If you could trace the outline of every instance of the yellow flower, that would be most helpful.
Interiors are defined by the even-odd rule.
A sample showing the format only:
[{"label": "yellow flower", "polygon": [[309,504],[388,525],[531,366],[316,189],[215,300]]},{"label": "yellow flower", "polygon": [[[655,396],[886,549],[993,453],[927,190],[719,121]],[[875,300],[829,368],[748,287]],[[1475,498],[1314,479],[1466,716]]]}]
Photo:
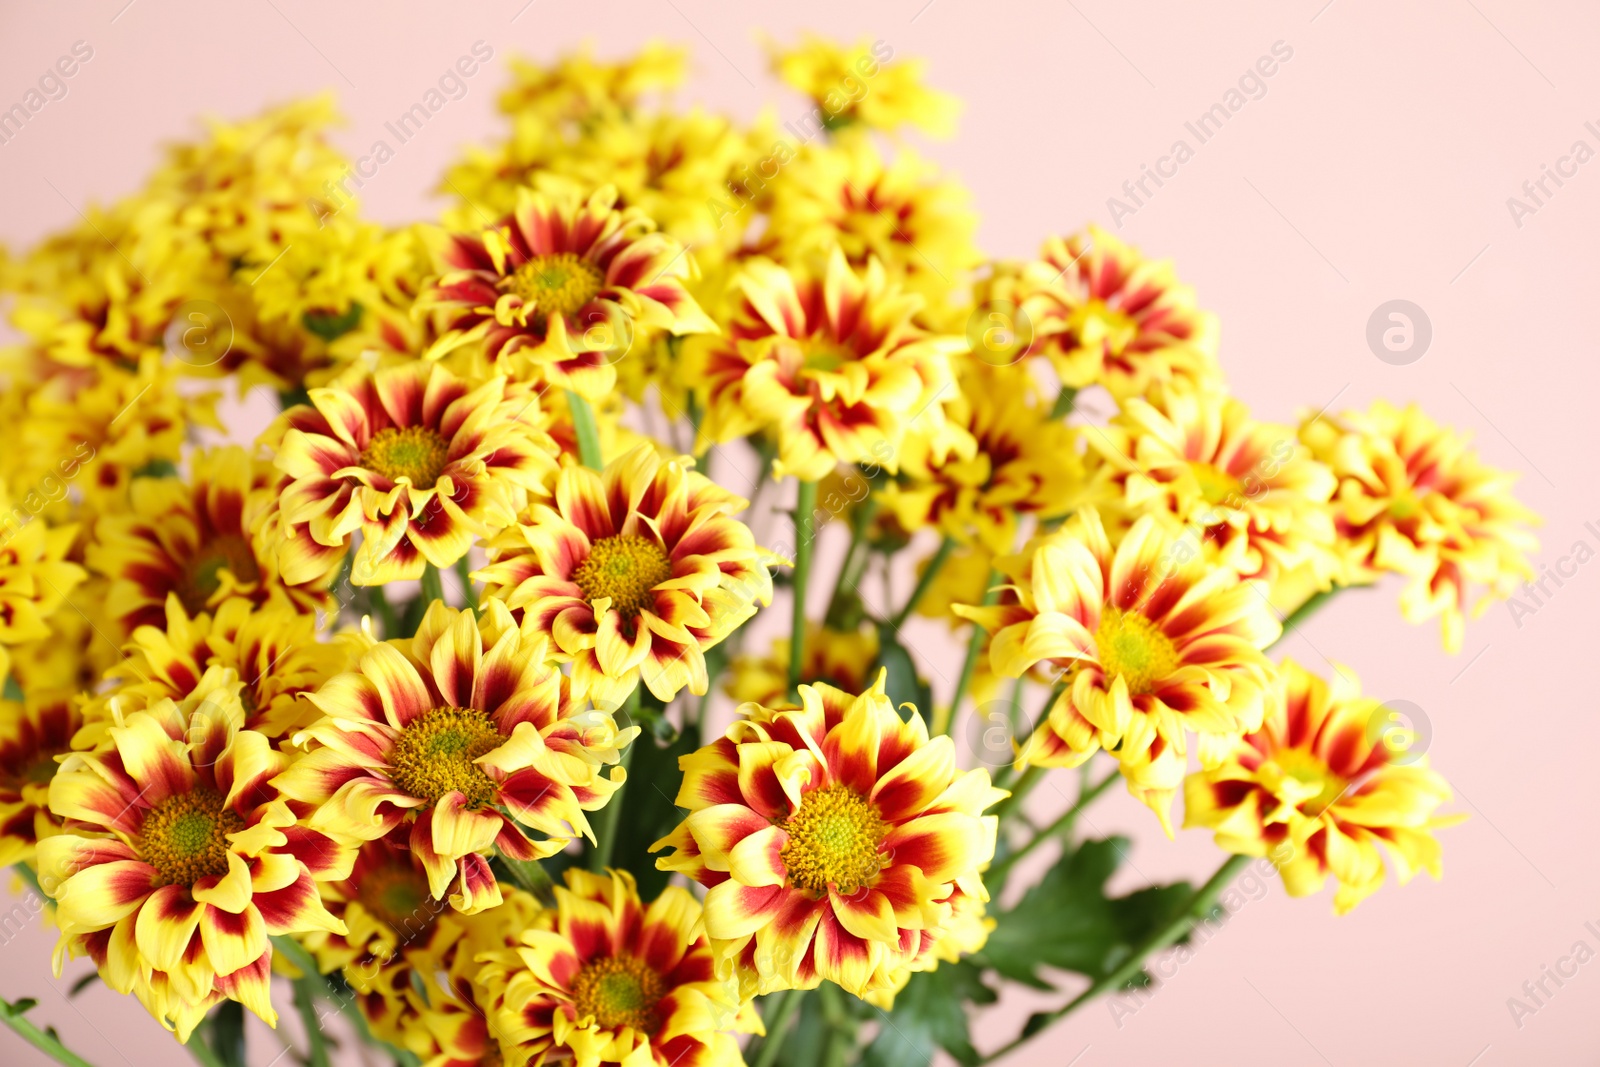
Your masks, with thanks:
[{"label": "yellow flower", "polygon": [[111,989],[137,993],[158,1018],[184,1040],[207,1008],[224,997],[238,1001],[272,1025],[276,1019],[268,989],[272,955],[270,936],[314,929],[343,929],[321,905],[315,882],[345,875],[354,851],[298,823],[296,812],[270,783],[290,761],[261,734],[237,728],[243,709],[220,701],[189,717],[169,700],[118,720],[104,751],[67,755],[49,788],[50,809],[69,829],[38,844],[39,880],[56,901],[61,940],[55,957],[58,976],[66,955],[90,955]]},{"label": "yellow flower", "polygon": [[466,555],[474,540],[510,525],[531,494],[546,493],[545,483],[555,469],[554,444],[541,429],[537,393],[495,375],[477,385],[436,364],[413,362],[310,391],[311,404],[288,409],[267,435],[283,476],[276,511],[267,524],[267,538],[276,546],[278,562],[288,580],[326,584],[343,560],[354,531],[364,534],[350,577],[357,586],[420,578],[427,564],[448,568]]},{"label": "yellow flower", "polygon": [[951,135],[960,105],[956,98],[923,85],[924,60],[893,61],[894,49],[883,41],[864,40],[851,49],[806,33],[800,44],[788,50],[769,43],[773,71],[785,82],[813,100],[822,116],[820,121],[831,130],[856,121],[871,129],[893,132],[903,125],[916,125],[937,138]]},{"label": "yellow flower", "polygon": [[48,811],[48,788],[59,767],[57,759],[70,751],[72,738],[83,722],[74,694],[69,691],[29,693],[23,701],[0,700],[0,867],[33,862],[37,841],[59,832],[60,821]]},{"label": "yellow flower", "polygon": [[950,360],[968,347],[961,336],[929,334],[912,322],[921,301],[892,284],[876,259],[862,271],[853,270],[836,248],[827,260],[785,269],[763,258],[748,262],[737,284],[741,300],[725,336],[691,338],[685,346],[685,372],[696,384],[706,414],[700,428],[702,444],[721,442],[759,432],[774,434],[779,448],[774,472],[818,482],[840,463],[868,463],[894,470],[899,448],[908,430],[936,433],[945,425],[941,399],[955,390]]},{"label": "yellow flower", "polygon": [[1401,596],[1402,615],[1413,624],[1440,617],[1445,648],[1453,654],[1460,651],[1468,602],[1474,590],[1482,590],[1471,614],[1480,616],[1494,600],[1506,598],[1535,573],[1527,557],[1538,545],[1528,527],[1539,520],[1511,495],[1516,475],[1483,465],[1464,437],[1440,426],[1413,405],[1401,410],[1379,400],[1366,413],[1350,412],[1338,419],[1318,418],[1301,427],[1302,438],[1339,479],[1333,506],[1340,553],[1345,565],[1344,584],[1373,582],[1385,571],[1397,572],[1411,579]]},{"label": "yellow flower", "polygon": [[1364,698],[1342,669],[1332,686],[1292,661],[1284,661],[1270,693],[1263,726],[1240,741],[1224,762],[1187,778],[1185,825],[1213,829],[1218,846],[1236,854],[1268,857],[1280,871],[1289,894],[1300,897],[1319,891],[1330,874],[1336,881],[1335,911],[1343,915],[1380,887],[1385,878],[1385,851],[1403,885],[1420,869],[1441,877],[1441,853],[1433,830],[1459,820],[1433,813],[1453,796],[1446,782],[1413,747],[1416,737],[1392,725],[1393,716],[1376,699]]},{"label": "yellow flower", "polygon": [[[606,709],[581,710],[565,690],[563,676],[545,661],[545,639],[517,626],[502,603],[489,601],[482,621],[470,610],[456,611],[435,600],[414,638],[381,643],[364,653],[356,670],[335,677],[307,697],[325,716],[293,739],[316,744],[275,782],[287,796],[316,807],[310,824],[344,841],[371,841],[404,827],[408,844],[427,871],[431,896],[465,912],[480,911],[501,901],[501,892],[487,861],[492,849],[520,861],[548,857],[579,836],[592,836],[584,812],[600,809],[626,778],[619,766],[608,776],[602,771],[639,732],[638,726],[621,729]],[[530,839],[522,829],[537,831],[539,840]]]},{"label": "yellow flower", "polygon": [[645,92],[675,87],[682,81],[687,68],[687,54],[683,49],[654,42],[645,45],[638,54],[615,63],[595,61],[589,48],[565,55],[548,68],[518,57],[511,62],[513,82],[499,97],[499,110],[513,116],[526,115],[541,122],[589,121],[601,116],[635,110]]},{"label": "yellow flower", "polygon": [[1018,754],[1018,763],[1076,767],[1102,747],[1117,756],[1131,791],[1153,809],[1170,832],[1168,807],[1186,769],[1187,731],[1227,738],[1259,727],[1270,666],[1260,651],[1278,637],[1281,627],[1261,591],[1227,570],[1211,567],[1149,515],[1137,521],[1114,549],[1095,510],[1089,508],[1071,518],[1059,531],[1034,538],[1021,554],[1000,559],[997,566],[1007,579],[999,605],[955,606],[956,615],[973,620],[991,634],[990,659],[996,674],[1013,678],[1046,661],[1059,673],[1063,687],[1048,716]]},{"label": "yellow flower", "polygon": [[937,178],[935,170],[908,149],[899,149],[891,161],[886,161],[869,138],[845,137],[836,145],[809,144],[785,167],[771,189],[772,199],[765,239],[775,245],[775,255],[785,263],[805,255],[824,254],[836,246],[843,250],[851,266],[861,269],[873,259],[881,261],[893,280],[924,297],[929,315],[947,314],[953,290],[982,259],[974,241],[976,222],[966,190],[954,181]]},{"label": "yellow flower", "polygon": [[692,470],[684,460],[663,461],[649,447],[641,447],[611,462],[602,473],[570,465],[559,474],[552,504],[535,503],[526,522],[489,542],[489,564],[472,576],[486,583],[485,596],[503,601],[529,632],[549,637],[552,656],[571,664],[574,692],[607,708],[619,707],[641,680],[660,701],[671,701],[683,687],[702,695],[709,688],[704,654],[771,600],[770,555],[756,546],[748,527],[730,517],[748,504]]},{"label": "yellow flower", "polygon": [[137,478],[130,488],[132,512],[101,517],[87,552],[88,566],[111,580],[105,610],[124,636],[145,625],[164,626],[168,596],[173,594],[191,615],[215,608],[231,597],[241,597],[256,605],[276,601],[309,613],[329,603],[328,589],[337,571],[337,558],[318,570],[291,575],[280,572],[274,554],[257,529],[272,500],[270,466],[251,461],[243,448],[230,446],[195,455],[190,478]]},{"label": "yellow flower", "polygon": [[982,891],[975,874],[993,857],[997,821],[982,811],[1007,794],[992,787],[986,770],[958,771],[949,737],[930,738],[919,714],[903,722],[884,692],[884,676],[859,697],[823,684],[800,687],[801,709],[745,705],[724,738],[679,759],[685,777],[675,803],[690,812],[682,823],[651,849],[673,848],[657,865],[706,885],[704,928],[720,967],[734,970],[746,994],[834,982],[858,996],[894,985],[899,973],[948,927],[957,886]]},{"label": "yellow flower", "polygon": [[627,1064],[631,1067],[743,1067],[734,1033],[763,1033],[753,1006],[741,1002],[736,984],[718,977],[711,950],[701,929],[701,905],[683,888],[671,885],[647,906],[641,900],[632,874],[616,869],[598,875],[569,867],[546,922],[524,932],[515,948],[489,953],[477,982],[487,987],[493,1010],[489,1020],[510,1067],[570,1061],[575,1067]]},{"label": "yellow flower", "polygon": [[[823,623],[809,621],[806,628],[801,678],[814,682],[823,682],[845,691],[859,692],[869,687],[879,652],[878,633],[869,627],[848,631],[834,629]],[[725,690],[736,703],[780,705],[787,701],[790,642],[788,636],[773,639],[768,656],[743,655],[735,657],[729,666]]]},{"label": "yellow flower", "polygon": [[165,607],[165,626],[142,625],[133,631],[125,660],[107,672],[111,685],[96,695],[92,706],[117,706],[124,715],[169,698],[187,709],[197,694],[210,694],[220,687],[237,693],[245,713],[242,727],[262,733],[275,742],[309,725],[321,716],[304,697],[336,674],[351,668],[366,639],[352,631],[321,640],[316,618],[278,602],[257,606],[242,598],[225,599],[213,613],[188,614],[176,594],[169,594]]},{"label": "yellow flower", "polygon": [[1021,522],[1027,515],[1042,519],[1061,516],[1086,501],[1088,488],[1077,432],[1051,416],[1026,368],[990,368],[979,362],[964,366],[960,390],[945,406],[950,428],[961,436],[954,448],[942,448],[937,440],[918,434],[908,434],[899,453],[899,478],[884,488],[883,502],[903,528],[911,532],[930,526],[966,544],[975,540],[994,554],[1014,551]]},{"label": "yellow flower", "polygon": [[86,575],[85,569],[67,559],[77,533],[76,524],[56,526],[30,512],[25,501],[15,500],[0,481],[0,681],[10,676],[10,646],[46,640],[51,634],[49,619],[66,604]]},{"label": "yellow flower", "polygon": [[636,208],[616,210],[616,188],[607,185],[586,199],[522,190],[515,211],[482,233],[445,235],[435,253],[440,275],[417,303],[417,312],[434,311],[442,324],[442,334],[427,355],[432,359],[467,344],[482,352],[496,367],[520,371],[537,366],[551,383],[598,400],[616,385],[615,363],[633,347],[670,332],[673,336],[716,329],[683,284],[694,272],[693,260],[677,241],[657,231],[654,222]]},{"label": "yellow flower", "polygon": [[1304,447],[1291,427],[1253,421],[1243,403],[1219,392],[1174,383],[1153,388],[1149,398],[1127,397],[1109,426],[1085,438],[1106,460],[1104,475],[1127,514],[1168,516],[1184,529],[1183,536],[1204,547],[1207,559],[1246,577],[1272,581],[1301,567],[1310,567],[1326,588],[1335,571],[1333,518],[1328,502],[1336,483],[1331,471]]},{"label": "yellow flower", "polygon": [[1091,224],[1085,233],[1046,241],[1041,258],[1021,266],[1000,264],[977,293],[978,306],[1008,318],[1022,355],[1046,354],[1065,386],[1078,389],[1100,384],[1118,398],[1144,393],[1153,382],[1177,379],[1203,384],[1221,379],[1215,359],[1219,331],[1215,316],[1198,308],[1191,288],[1178,283],[1169,263],[1148,260],[1111,234]]}]

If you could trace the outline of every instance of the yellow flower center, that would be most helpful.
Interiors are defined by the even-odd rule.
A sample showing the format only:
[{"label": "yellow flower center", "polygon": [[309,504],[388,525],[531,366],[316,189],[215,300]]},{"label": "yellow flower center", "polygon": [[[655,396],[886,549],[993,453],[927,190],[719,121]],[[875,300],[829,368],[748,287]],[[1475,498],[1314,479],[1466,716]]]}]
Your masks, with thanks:
[{"label": "yellow flower center", "polygon": [[779,854],[793,886],[821,895],[833,884],[841,894],[849,895],[872,883],[886,863],[879,848],[889,828],[872,805],[850,787],[838,783],[805,793],[800,806],[783,824],[790,838]]},{"label": "yellow flower center", "polygon": [[384,428],[374,434],[360,456],[360,465],[396,482],[404,476],[414,487],[428,488],[433,486],[448,462],[449,444],[439,433],[427,427],[413,426],[402,428]]},{"label": "yellow flower center", "polygon": [[1106,607],[1096,634],[1096,647],[1100,666],[1108,679],[1122,676],[1130,694],[1147,694],[1178,666],[1179,658],[1175,645],[1156,625],[1142,614]]},{"label": "yellow flower center", "polygon": [[1091,299],[1075,310],[1069,318],[1069,325],[1084,345],[1102,344],[1112,353],[1122,353],[1140,334],[1140,326],[1136,320],[1121,310],[1110,307],[1099,299]]},{"label": "yellow flower center", "polygon": [[507,280],[508,288],[526,302],[536,304],[538,312],[544,315],[567,316],[585,306],[602,289],[603,277],[596,268],[572,253],[557,253],[534,257],[517,269]]},{"label": "yellow flower center", "polygon": [[653,604],[652,592],[656,586],[672,577],[671,562],[665,550],[651,538],[635,535],[618,535],[600,539],[592,545],[588,556],[573,572],[572,579],[583,591],[587,599],[609,598],[613,609],[625,615],[634,615]]},{"label": "yellow flower center", "polygon": [[397,741],[390,758],[390,777],[395,784],[409,795],[432,803],[452,791],[459,791],[465,796],[468,807],[474,809],[493,803],[497,796],[498,787],[493,779],[473,761],[500,746],[505,740],[483,712],[476,709],[443,707],[430,710],[406,727]]},{"label": "yellow flower center", "polygon": [[1347,780],[1331,771],[1324,761],[1312,753],[1301,749],[1284,749],[1274,755],[1272,762],[1283,776],[1317,791],[1296,805],[1305,816],[1314,818],[1322,813],[1345,793],[1350,786]]},{"label": "yellow flower center", "polygon": [[1203,499],[1210,505],[1215,506],[1226,502],[1235,505],[1243,502],[1242,484],[1234,477],[1211,463],[1190,463],[1190,470],[1197,482]]},{"label": "yellow flower center", "polygon": [[203,786],[189,792],[175,795],[159,803],[146,814],[139,832],[138,848],[142,859],[157,871],[160,885],[190,885],[207,876],[222,876],[228,873],[229,834],[245,830],[245,820],[231,809],[224,807],[223,797],[216,791]]},{"label": "yellow flower center", "polygon": [[240,584],[252,584],[260,579],[260,571],[254,553],[248,541],[240,535],[222,534],[200,546],[198,553],[189,563],[186,575],[177,592],[180,600],[191,616],[206,610],[210,600],[221,587],[220,572],[226,567]]},{"label": "yellow flower center", "polygon": [[632,956],[613,956],[595,959],[584,966],[572,980],[570,990],[579,1018],[592,1016],[600,1029],[613,1030],[626,1027],[645,1034],[652,1034],[661,1025],[654,1009],[666,991],[662,977],[642,961]]},{"label": "yellow flower center", "polygon": [[1414,518],[1421,512],[1421,505],[1415,495],[1408,491],[1394,497],[1390,502],[1386,510],[1387,516],[1394,521],[1401,522]]}]

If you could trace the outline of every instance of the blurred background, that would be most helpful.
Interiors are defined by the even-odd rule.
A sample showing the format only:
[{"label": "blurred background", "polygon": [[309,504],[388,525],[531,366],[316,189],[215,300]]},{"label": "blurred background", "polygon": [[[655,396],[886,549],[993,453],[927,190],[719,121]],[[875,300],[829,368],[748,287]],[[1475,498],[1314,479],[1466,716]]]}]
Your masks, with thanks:
[{"label": "blurred background", "polygon": [[[1331,894],[1291,901],[1277,884],[1255,883],[1228,924],[1188,956],[1158,962],[1158,985],[1140,1001],[1095,1003],[1003,1063],[1013,1066],[1156,1063],[1431,1065],[1594,1064],[1600,1047],[1600,868],[1591,803],[1600,719],[1588,673],[1600,635],[1600,499],[1593,464],[1599,442],[1594,243],[1600,223],[1600,78],[1591,59],[1600,17],[1594,4],[1419,0],[1401,8],[1368,0],[1281,0],[1206,6],[1100,0],[995,5],[948,0],[760,5],[681,0],[573,4],[518,0],[455,6],[253,0],[222,6],[172,0],[99,0],[71,5],[9,4],[0,9],[0,110],[18,101],[62,55],[81,59],[65,90],[0,145],[0,240],[16,250],[141,183],[164,141],[194,135],[202,113],[241,118],[270,103],[331,88],[348,120],[339,143],[358,157],[463,54],[493,55],[362,190],[365,214],[389,223],[436,215],[441,169],[467,145],[499,130],[493,103],[514,54],[544,61],[586,42],[611,59],[656,38],[690,48],[696,70],[677,100],[748,118],[770,105],[781,119],[808,107],[769,75],[760,35],[792,42],[802,31],[887,42],[897,58],[926,57],[930,82],[966,102],[956,137],[917,146],[969,185],[990,256],[1031,257],[1044,237],[1098,222],[1153,256],[1168,257],[1223,323],[1222,360],[1235,392],[1263,419],[1290,421],[1303,411],[1417,401],[1439,421],[1473,432],[1486,462],[1523,472],[1518,495],[1545,518],[1536,565],[1555,574],[1528,613],[1498,605],[1469,628],[1461,656],[1443,655],[1437,630],[1400,621],[1396,585],[1345,593],[1280,647],[1302,662],[1349,664],[1370,694],[1408,707],[1466,822],[1445,832],[1446,880],[1386,888],[1346,918],[1332,916]],[[69,999],[84,960],[51,977],[52,938],[9,884],[0,908],[0,996],[38,998],[37,1018],[55,1024],[96,1067],[144,1067],[187,1058],[138,1004],[95,985]],[[1219,859],[1207,833],[1183,830],[1170,842],[1142,806],[1114,792],[1084,820],[1086,832],[1132,837],[1125,886],[1208,875]],[[1045,999],[1010,995],[974,1025],[979,1048],[1000,1046]],[[956,651],[941,623],[915,619],[904,634],[935,682]],[[1399,351],[1368,341],[1398,300],[1417,329]],[[253,1063],[289,1062],[280,1042],[252,1023]],[[26,1066],[47,1061],[0,1029],[0,1062]],[[1243,101],[1218,128],[1189,128],[1234,90]],[[1067,805],[1071,784],[1034,794],[1044,817]],[[1245,79],[1262,56],[1276,57],[1272,76]],[[1181,139],[1193,150],[1180,165],[1163,161]]]}]

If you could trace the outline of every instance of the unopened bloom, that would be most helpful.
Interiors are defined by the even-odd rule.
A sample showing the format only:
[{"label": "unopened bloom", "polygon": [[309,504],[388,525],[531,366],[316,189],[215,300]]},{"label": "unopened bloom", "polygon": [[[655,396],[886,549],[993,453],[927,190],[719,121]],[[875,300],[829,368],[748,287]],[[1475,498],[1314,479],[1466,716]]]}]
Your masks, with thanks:
[{"label": "unopened bloom", "polygon": [[577,1067],[624,1064],[634,1067],[738,1067],[743,1063],[733,1034],[761,1032],[760,1019],[748,1003],[742,1004],[736,984],[717,975],[713,954],[700,928],[701,906],[686,889],[670,885],[648,906],[641,900],[633,876],[619,869],[596,874],[569,867],[546,922],[522,932],[516,947],[488,954],[478,981],[489,989],[493,1010],[490,1020],[510,1067],[570,1060]]},{"label": "unopened bloom", "polygon": [[[600,809],[625,779],[621,767],[604,774],[639,728],[619,729],[608,711],[581,711],[565,690],[563,676],[546,661],[544,638],[518,628],[501,602],[489,601],[483,618],[433,602],[414,637],[380,643],[364,654],[355,670],[335,677],[307,697],[325,716],[294,739],[316,745],[276,781],[285,794],[316,808],[310,823],[345,841],[371,841],[405,826],[408,844],[427,870],[431,895],[467,912],[484,910],[502,899],[487,858],[494,849],[518,861],[549,857],[578,836],[592,836],[584,812]],[[530,840],[523,828],[541,835]]]},{"label": "unopened bloom", "polygon": [[1092,507],[1074,516],[1060,530],[1034,538],[1021,554],[1000,559],[996,566],[1007,579],[999,605],[953,608],[991,633],[990,660],[996,674],[1013,678],[1046,661],[1062,675],[1063,688],[1049,715],[1019,753],[1019,761],[1049,766],[1077,766],[1103,747],[1118,758],[1131,789],[1167,823],[1169,802],[1186,772],[1187,732],[1216,736],[1238,735],[1259,726],[1270,666],[1261,652],[1282,630],[1262,593],[1228,570],[1211,567],[1149,515],[1139,520],[1113,549],[1097,512]]},{"label": "unopened bloom", "polygon": [[1318,892],[1331,874],[1338,886],[1334,909],[1343,915],[1384,883],[1386,853],[1403,885],[1420,869],[1441,877],[1441,850],[1433,831],[1456,820],[1433,813],[1453,796],[1447,783],[1415,748],[1416,736],[1376,699],[1362,697],[1354,681],[1341,669],[1331,685],[1292,661],[1283,662],[1271,690],[1263,726],[1242,739],[1224,762],[1187,778],[1185,825],[1213,829],[1217,845],[1235,854],[1270,857],[1293,897]]},{"label": "unopened bloom", "polygon": [[992,787],[986,770],[958,771],[950,738],[930,738],[920,715],[903,722],[883,690],[884,677],[859,697],[822,684],[800,687],[801,708],[772,709],[748,703],[724,737],[679,760],[685,776],[675,803],[690,812],[674,831],[652,847],[675,850],[657,862],[662,869],[677,871],[707,887],[704,926],[718,963],[735,971],[746,992],[813,987],[827,979],[858,995],[886,988],[952,923],[952,897],[959,885],[982,890],[974,876],[993,856],[997,821],[982,812],[1007,794]]},{"label": "unopened bloom", "polygon": [[497,537],[489,544],[489,565],[473,575],[486,583],[486,596],[497,598],[521,617],[529,631],[550,637],[550,654],[571,664],[574,690],[604,707],[618,707],[641,680],[657,698],[669,702],[683,687],[702,695],[708,686],[704,654],[771,600],[770,555],[757,547],[747,526],[732,517],[747,503],[691,469],[684,460],[665,461],[643,445],[596,472],[576,465],[562,469],[550,504],[535,503],[524,524]]}]

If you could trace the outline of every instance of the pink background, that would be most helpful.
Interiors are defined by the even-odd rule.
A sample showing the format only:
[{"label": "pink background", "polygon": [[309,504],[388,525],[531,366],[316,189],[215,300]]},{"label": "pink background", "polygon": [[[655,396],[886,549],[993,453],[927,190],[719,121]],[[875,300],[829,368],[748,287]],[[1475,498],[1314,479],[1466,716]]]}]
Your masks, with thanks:
[{"label": "pink background", "polygon": [[[101,0],[71,5],[8,4],[0,17],[0,105],[10,106],[78,39],[93,45],[94,57],[0,154],[0,237],[15,249],[76,219],[75,208],[129,192],[155,162],[157,142],[190,134],[199,111],[240,117],[271,101],[333,87],[350,121],[340,141],[359,155],[480,38],[496,57],[364,190],[368,213],[393,222],[431,214],[441,166],[463,145],[498,131],[492,103],[513,52],[545,59],[588,38],[611,57],[658,37],[690,46],[697,71],[683,98],[749,118],[770,101],[788,118],[804,106],[766,76],[756,29],[789,41],[802,29],[888,41],[898,56],[930,58],[934,83],[967,101],[959,137],[928,150],[971,185],[990,254],[1028,256],[1045,234],[1112,222],[1106,199],[1168,149],[1257,59],[1283,40],[1294,57],[1120,229],[1149,253],[1171,257],[1224,324],[1224,362],[1236,390],[1262,417],[1290,420],[1300,408],[1418,400],[1441,421],[1472,431],[1487,461],[1524,472],[1520,495],[1546,518],[1539,563],[1553,565],[1580,539],[1600,549],[1600,511],[1591,464],[1597,449],[1593,237],[1600,225],[1600,162],[1591,162],[1518,227],[1505,202],[1580,139],[1600,149],[1600,78],[1593,61],[1600,11],[1577,3],[1423,0],[1397,7],[1365,0],[1259,0],[1229,4],[820,2],[774,8],[699,0],[624,3],[358,4],[279,0],[223,5],[154,0]],[[1592,679],[1600,564],[1588,564],[1519,627],[1502,606],[1469,628],[1462,656],[1443,656],[1435,629],[1400,622],[1393,589],[1346,595],[1282,646],[1311,667],[1348,663],[1375,695],[1420,705],[1433,729],[1432,756],[1470,820],[1445,833],[1447,880],[1386,888],[1345,919],[1332,917],[1330,895],[1292,901],[1276,886],[1246,906],[1135,1014],[1116,1021],[1104,1003],[1088,1007],[1008,1064],[1581,1064],[1600,1055],[1600,962],[1589,962],[1518,1028],[1505,1002],[1581,940],[1600,950],[1600,863],[1592,821],[1597,720]],[[84,964],[52,981],[45,932],[0,928],[0,996],[37,996],[38,1011],[99,1067],[180,1062],[185,1056],[136,1003],[95,988],[70,1004],[63,995]],[[1205,834],[1190,831],[1167,843],[1147,813],[1117,793],[1097,807],[1085,829],[1134,835],[1123,883],[1205,876],[1220,860]],[[1433,323],[1432,348],[1407,367],[1381,363],[1364,341],[1369,314],[1395,297],[1419,303]],[[1026,997],[979,1021],[978,1045],[994,1048],[1044,1001]],[[938,624],[917,622],[908,632],[925,662],[946,670],[951,654]],[[0,1062],[45,1062],[0,1030]],[[1040,811],[1064,805],[1072,787],[1065,777],[1039,790]],[[252,1030],[257,1064],[280,1054],[277,1042]]]}]

